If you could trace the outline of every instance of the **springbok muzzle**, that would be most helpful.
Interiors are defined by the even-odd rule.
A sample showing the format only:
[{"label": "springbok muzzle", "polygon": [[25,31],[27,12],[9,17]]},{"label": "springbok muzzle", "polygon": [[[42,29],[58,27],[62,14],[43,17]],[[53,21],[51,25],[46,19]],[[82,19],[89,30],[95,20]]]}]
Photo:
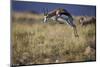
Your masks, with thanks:
[{"label": "springbok muzzle", "polygon": [[43,21],[44,23],[47,22],[47,18],[48,17],[44,16],[44,20]]}]

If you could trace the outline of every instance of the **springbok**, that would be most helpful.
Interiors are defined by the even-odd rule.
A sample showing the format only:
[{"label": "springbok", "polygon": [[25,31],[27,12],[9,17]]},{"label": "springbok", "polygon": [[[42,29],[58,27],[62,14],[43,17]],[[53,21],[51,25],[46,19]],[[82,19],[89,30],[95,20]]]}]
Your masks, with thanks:
[{"label": "springbok", "polygon": [[92,24],[96,24],[96,18],[94,17],[82,17],[79,19],[79,23],[83,26],[84,25]]},{"label": "springbok", "polygon": [[59,21],[59,19],[64,21],[64,22],[68,24],[73,28],[75,37],[78,37],[76,26],[73,22],[73,18],[69,12],[65,9],[61,8],[57,8],[59,9],[56,9],[50,12],[46,11],[48,12],[44,11],[44,23],[48,21],[46,20],[53,18],[51,17],[56,17],[54,19],[55,21]]}]

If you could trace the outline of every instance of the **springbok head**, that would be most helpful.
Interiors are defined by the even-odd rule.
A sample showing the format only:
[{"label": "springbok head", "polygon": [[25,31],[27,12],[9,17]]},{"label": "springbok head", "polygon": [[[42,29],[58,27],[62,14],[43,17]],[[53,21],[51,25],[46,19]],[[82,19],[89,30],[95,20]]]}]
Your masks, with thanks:
[{"label": "springbok head", "polygon": [[43,22],[47,22],[48,18],[48,11],[45,7],[44,12],[44,17]]}]

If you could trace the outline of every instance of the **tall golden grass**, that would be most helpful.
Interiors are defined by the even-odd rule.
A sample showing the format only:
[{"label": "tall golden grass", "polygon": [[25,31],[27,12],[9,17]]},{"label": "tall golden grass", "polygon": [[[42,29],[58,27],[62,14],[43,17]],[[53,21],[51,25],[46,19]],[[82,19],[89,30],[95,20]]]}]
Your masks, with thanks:
[{"label": "tall golden grass", "polygon": [[[47,23],[41,23],[42,21],[42,15],[36,15],[33,14],[31,18],[35,19],[33,20],[31,24],[29,20],[29,16],[24,16],[18,17],[17,15],[17,20],[14,19],[16,19],[16,15],[12,16],[14,17],[12,24],[12,43],[12,63],[15,64],[25,64],[23,65],[30,64],[38,64],[55,63],[70,62],[87,61],[94,61],[96,60],[95,43],[95,37],[96,31],[95,26],[94,24],[90,24],[86,26],[82,26],[78,24],[77,25],[76,23],[79,36],[78,38],[76,37],[74,37],[72,28],[69,25],[65,24],[61,24],[57,23],[54,21],[50,21]],[[22,21],[21,19],[21,21],[18,19],[25,17],[26,19]],[[37,19],[33,17],[37,16]],[[77,22],[78,23],[78,20],[76,20]]]}]

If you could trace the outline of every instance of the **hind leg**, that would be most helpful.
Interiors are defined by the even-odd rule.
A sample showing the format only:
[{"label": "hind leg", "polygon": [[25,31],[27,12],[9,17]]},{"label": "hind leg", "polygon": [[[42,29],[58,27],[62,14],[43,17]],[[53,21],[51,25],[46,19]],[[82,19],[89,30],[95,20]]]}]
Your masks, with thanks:
[{"label": "hind leg", "polygon": [[78,36],[76,25],[72,22],[74,21],[70,21],[68,18],[67,22],[73,29],[75,37],[79,37],[79,34]]},{"label": "hind leg", "polygon": [[74,36],[76,37],[80,37],[79,36],[77,32],[76,26],[73,27],[74,32]]}]

